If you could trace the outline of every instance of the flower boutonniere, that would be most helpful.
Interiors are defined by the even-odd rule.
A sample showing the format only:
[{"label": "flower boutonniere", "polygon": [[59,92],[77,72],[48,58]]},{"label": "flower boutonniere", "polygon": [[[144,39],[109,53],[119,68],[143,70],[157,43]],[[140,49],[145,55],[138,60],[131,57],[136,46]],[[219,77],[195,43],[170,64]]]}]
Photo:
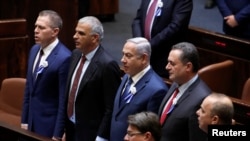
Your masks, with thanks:
[{"label": "flower boutonniere", "polygon": [[161,1],[159,1],[157,5],[158,5],[158,8],[162,8],[163,6],[163,2]]},{"label": "flower boutonniere", "polygon": [[132,95],[133,94],[134,95],[137,91],[136,92],[136,87],[132,86],[130,89]]},{"label": "flower boutonniere", "polygon": [[177,99],[175,97],[173,100],[173,105],[175,106],[177,103]]},{"label": "flower boutonniere", "polygon": [[157,9],[155,14],[157,17],[161,16],[161,15],[163,4],[162,0],[161,2],[160,0],[157,4]]},{"label": "flower boutonniere", "polygon": [[136,87],[132,86],[131,86],[129,94],[126,99],[126,103],[130,103],[131,99],[132,99],[136,92]]},{"label": "flower boutonniere", "polygon": [[43,61],[42,63],[41,61],[41,64],[38,69],[37,74],[43,73],[41,72],[45,69],[44,68],[48,67],[48,62],[47,61]]}]

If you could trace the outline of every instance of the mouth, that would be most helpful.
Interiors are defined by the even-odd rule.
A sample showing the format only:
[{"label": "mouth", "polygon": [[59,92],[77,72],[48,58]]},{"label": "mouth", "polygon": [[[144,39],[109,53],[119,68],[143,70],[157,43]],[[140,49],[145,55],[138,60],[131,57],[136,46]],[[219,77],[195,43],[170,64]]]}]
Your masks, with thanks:
[{"label": "mouth", "polygon": [[36,42],[40,40],[39,39],[36,35],[34,38],[34,39]]},{"label": "mouth", "polygon": [[123,66],[123,69],[126,73],[128,69],[128,67],[127,66]]},{"label": "mouth", "polygon": [[80,43],[79,42],[75,42],[75,45],[78,46],[79,46]]}]

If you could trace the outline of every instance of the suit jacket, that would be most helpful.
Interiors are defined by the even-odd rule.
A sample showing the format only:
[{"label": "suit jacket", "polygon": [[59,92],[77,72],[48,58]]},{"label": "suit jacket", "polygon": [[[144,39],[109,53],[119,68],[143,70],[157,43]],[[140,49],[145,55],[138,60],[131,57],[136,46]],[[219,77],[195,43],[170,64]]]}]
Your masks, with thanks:
[{"label": "suit jacket", "polygon": [[65,114],[64,116],[65,107],[64,103],[65,99],[65,89],[67,76],[69,65],[69,61],[71,53],[60,41],[49,55],[46,60],[48,62],[48,66],[44,68],[44,69],[37,77],[35,81],[33,79],[33,65],[37,54],[40,48],[37,44],[32,47],[29,54],[27,74],[27,79],[24,97],[22,117],[21,123],[28,123],[29,130],[33,131],[39,134],[49,137],[55,136],[61,138],[64,132],[65,122]]},{"label": "suit jacket", "polygon": [[[196,112],[200,107],[200,105],[205,97],[211,93],[211,91],[205,83],[198,77],[198,78],[184,93],[180,98],[171,113],[168,114],[166,119],[162,126],[162,134],[161,141],[205,141],[207,137],[205,133],[201,130],[199,128]],[[159,109],[159,116],[160,116],[166,103],[174,91],[178,86],[176,83],[173,83],[170,88],[168,92],[163,100],[161,105]]]},{"label": "suit jacket", "polygon": [[128,125],[127,121],[128,115],[129,115],[144,111],[151,111],[157,113],[161,102],[168,89],[168,88],[161,78],[151,69],[136,83],[135,88],[136,86],[136,92],[130,102],[122,106],[118,106],[120,105],[120,100],[122,91],[128,78],[128,77],[127,73],[122,79],[122,81],[120,86],[116,94],[116,95],[112,117],[111,128],[111,132],[110,141],[122,141],[126,133]]},{"label": "suit jacket", "polygon": [[[163,4],[161,10],[161,14],[155,17],[152,27],[150,45],[151,43],[152,51],[151,60],[151,64],[153,68],[160,76],[168,78],[168,73],[165,69],[166,63],[167,65],[167,60],[168,54],[172,46],[177,43],[184,40],[188,27],[191,16],[193,5],[192,0],[161,0]],[[147,11],[150,0],[142,0],[136,16],[132,24],[132,31],[133,37],[144,37],[144,28],[146,16]]]},{"label": "suit jacket", "polygon": [[250,0],[236,0],[238,1],[230,0],[216,0],[218,8],[224,18],[225,17],[234,14],[237,21],[239,25],[238,26],[233,28],[227,25],[225,21],[224,19],[223,21],[223,29],[226,34],[233,35],[237,37],[248,39],[250,39]]},{"label": "suit jacket", "polygon": [[[95,141],[96,135],[109,140],[111,118],[113,109],[113,104],[116,92],[120,84],[121,80],[121,74],[120,69],[116,61],[106,52],[102,46],[99,46],[88,67],[85,73],[80,82],[80,84],[75,102],[75,115],[76,113],[75,133],[76,141]],[[79,60],[82,54],[78,49],[75,49],[72,54],[71,61],[66,90],[67,96],[69,95],[70,85],[71,78]],[[67,125],[66,130],[66,136],[70,129]]]}]

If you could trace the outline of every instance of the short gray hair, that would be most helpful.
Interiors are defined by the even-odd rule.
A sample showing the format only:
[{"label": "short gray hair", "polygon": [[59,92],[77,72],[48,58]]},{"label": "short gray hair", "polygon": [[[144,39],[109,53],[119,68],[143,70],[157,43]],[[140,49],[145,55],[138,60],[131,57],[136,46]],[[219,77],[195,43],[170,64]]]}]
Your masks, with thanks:
[{"label": "short gray hair", "polygon": [[103,27],[101,23],[96,17],[92,16],[88,16],[84,17],[78,20],[80,21],[77,22],[81,23],[85,23],[89,25],[90,25],[91,29],[91,33],[94,34],[98,34],[99,36],[99,42],[101,42],[104,37],[104,31]]},{"label": "short gray hair", "polygon": [[131,42],[135,44],[136,44],[136,50],[138,54],[139,55],[143,55],[144,53],[148,55],[150,59],[151,53],[151,46],[149,42],[146,38],[140,37],[134,37],[136,38],[131,38],[127,40],[127,42]]},{"label": "short gray hair", "polygon": [[44,10],[40,12],[39,11],[39,16],[48,16],[50,19],[50,26],[53,28],[57,28],[62,29],[63,23],[62,19],[58,13],[52,10]]}]

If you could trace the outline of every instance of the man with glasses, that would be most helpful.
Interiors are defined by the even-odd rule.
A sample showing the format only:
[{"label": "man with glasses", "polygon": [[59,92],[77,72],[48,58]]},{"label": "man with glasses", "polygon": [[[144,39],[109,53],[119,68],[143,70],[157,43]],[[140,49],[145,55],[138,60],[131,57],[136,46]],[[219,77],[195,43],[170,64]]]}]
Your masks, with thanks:
[{"label": "man with glasses", "polygon": [[124,138],[124,141],[159,141],[161,136],[161,126],[159,120],[158,115],[152,112],[141,112],[133,115],[129,115],[128,118],[128,123],[129,125],[127,129],[127,133]]}]

